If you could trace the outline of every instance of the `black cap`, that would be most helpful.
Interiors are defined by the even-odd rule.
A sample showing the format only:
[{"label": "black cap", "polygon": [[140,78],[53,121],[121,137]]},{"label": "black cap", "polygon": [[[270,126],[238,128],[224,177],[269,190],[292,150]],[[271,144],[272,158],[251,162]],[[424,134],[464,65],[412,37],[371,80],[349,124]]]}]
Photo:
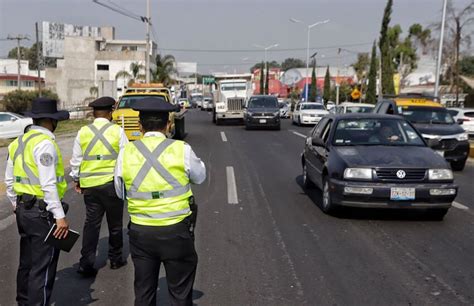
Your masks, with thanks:
[{"label": "black cap", "polygon": [[97,99],[90,103],[89,104],[88,106],[98,110],[111,110],[115,104],[115,100],[111,97],[105,96]]},{"label": "black cap", "polygon": [[137,101],[132,104],[132,109],[141,113],[167,113],[175,111],[180,108],[176,106],[159,98],[155,97],[147,97],[149,98],[144,98]]},{"label": "black cap", "polygon": [[24,112],[23,115],[33,118],[33,119],[48,118],[60,121],[69,119],[69,112],[64,110],[57,110],[57,101],[53,99],[47,98],[36,98],[32,103],[31,111]]}]

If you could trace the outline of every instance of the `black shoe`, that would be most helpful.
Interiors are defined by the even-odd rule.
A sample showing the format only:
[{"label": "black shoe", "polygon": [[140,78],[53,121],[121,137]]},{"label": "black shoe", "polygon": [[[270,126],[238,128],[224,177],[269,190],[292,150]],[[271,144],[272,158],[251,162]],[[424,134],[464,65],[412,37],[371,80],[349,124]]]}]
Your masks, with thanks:
[{"label": "black shoe", "polygon": [[119,269],[120,268],[126,265],[127,265],[127,261],[125,260],[120,260],[118,261],[111,261],[110,264],[110,268],[113,270]]},{"label": "black shoe", "polygon": [[79,266],[77,273],[78,273],[84,277],[90,278],[88,277],[94,277],[96,276],[98,272],[95,268],[91,267],[87,267]]}]

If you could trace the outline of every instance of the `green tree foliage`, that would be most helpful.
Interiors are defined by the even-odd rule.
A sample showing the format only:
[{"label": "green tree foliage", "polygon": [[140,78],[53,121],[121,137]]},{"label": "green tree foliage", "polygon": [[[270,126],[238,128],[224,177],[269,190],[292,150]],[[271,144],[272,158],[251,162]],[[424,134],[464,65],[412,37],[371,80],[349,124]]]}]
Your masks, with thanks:
[{"label": "green tree foliage", "polygon": [[308,101],[314,102],[315,100],[316,102],[317,94],[317,88],[316,69],[316,64],[314,60],[313,63],[313,68],[311,78],[311,82],[310,91],[308,97]]},{"label": "green tree foliage", "polygon": [[[158,54],[155,59],[156,69],[152,70],[151,74],[153,82],[163,83],[166,87],[173,83],[173,75],[175,75],[177,71],[175,62],[176,63],[175,59],[173,55],[166,55],[162,56]],[[198,83],[202,83],[202,77],[198,74]]]},{"label": "green tree foliage", "polygon": [[473,77],[474,75],[474,55],[470,55],[472,56],[467,56],[463,58],[460,62],[460,71],[461,75]]},{"label": "green tree foliage", "polygon": [[265,81],[265,94],[268,95],[269,93],[269,70],[271,69],[267,68],[266,72]]},{"label": "green tree foliage", "polygon": [[259,68],[260,70],[260,94],[263,95],[264,93],[264,71],[263,66],[264,68],[264,63],[262,62],[260,66],[261,67],[263,68]]},{"label": "green tree foliage", "polygon": [[[263,60],[261,63],[257,63],[249,69],[252,74],[256,69],[264,69],[265,67]],[[275,61],[270,61],[272,62],[266,62],[269,64],[267,64],[269,69],[274,68],[280,68],[280,64],[279,63]]]},{"label": "green tree foliage", "polygon": [[[20,59],[29,61],[29,69],[34,70],[38,68],[37,45],[35,42],[30,48],[24,47],[20,47]],[[56,67],[57,59],[53,58],[43,58],[42,49],[42,44],[40,41],[39,45],[40,53],[40,62],[42,59],[44,67]],[[8,58],[13,59],[17,59],[17,48],[15,47],[10,50],[8,54]]]},{"label": "green tree foliage", "polygon": [[324,82],[324,86],[323,97],[325,103],[331,99],[331,78],[329,68],[329,66],[328,65],[326,72]]},{"label": "green tree foliage", "polygon": [[115,79],[119,79],[121,78],[125,80],[128,80],[128,84],[129,86],[134,83],[140,80],[144,80],[145,79],[145,75],[141,72],[145,69],[144,65],[141,64],[137,62],[131,62],[129,71],[125,70],[122,70],[116,73]]},{"label": "green tree foliage", "polygon": [[282,62],[281,67],[283,71],[286,71],[290,69],[297,68],[303,68],[305,67],[305,63],[303,60],[296,58],[287,58]]},{"label": "green tree foliage", "polygon": [[[351,98],[350,94],[351,96],[352,89],[351,85],[344,81],[340,83],[339,90],[339,101],[342,102],[349,101]],[[332,92],[331,96],[331,100],[334,101],[336,101],[336,87],[335,87],[330,91]]]},{"label": "green tree foliage", "polygon": [[381,27],[379,45],[381,55],[382,67],[382,94],[394,94],[395,92],[394,84],[393,79],[393,69],[392,56],[390,48],[389,26],[391,19],[392,8],[393,4],[393,0],[388,0],[385,9]]},{"label": "green tree foliage", "polygon": [[409,27],[409,35],[408,37],[414,41],[415,47],[417,47],[421,46],[422,48],[422,53],[425,54],[427,53],[427,50],[430,44],[431,38],[431,31],[428,27],[424,29],[422,25],[416,23]]},{"label": "green tree foliage", "polygon": [[[32,91],[16,90],[6,94],[3,99],[3,105],[5,110],[10,112],[19,113],[26,111],[31,108],[31,104],[33,100],[39,96],[39,92],[35,90],[36,91]],[[41,91],[42,97],[46,97],[58,100],[58,95],[50,90],[44,89]]]},{"label": "green tree foliage", "polygon": [[370,61],[368,53],[360,53],[357,55],[357,59],[356,61],[352,66],[354,69],[356,73],[357,79],[361,82],[366,78],[367,72],[369,65]]},{"label": "green tree foliage", "polygon": [[368,77],[368,86],[367,88],[365,102],[375,104],[377,101],[376,93],[377,81],[377,65],[378,61],[376,55],[376,45],[375,40],[374,42],[371,55],[369,72]]}]

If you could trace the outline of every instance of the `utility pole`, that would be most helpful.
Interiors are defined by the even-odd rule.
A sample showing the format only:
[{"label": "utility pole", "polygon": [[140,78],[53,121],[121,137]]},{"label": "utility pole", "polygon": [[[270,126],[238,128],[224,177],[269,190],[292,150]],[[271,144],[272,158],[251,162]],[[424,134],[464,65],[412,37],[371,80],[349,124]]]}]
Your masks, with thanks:
[{"label": "utility pole", "polygon": [[447,6],[447,0],[444,0],[443,9],[441,28],[440,38],[438,52],[438,56],[437,60],[435,86],[434,96],[440,100],[439,97],[439,92],[440,74],[442,58],[442,54],[444,35],[445,25]]},{"label": "utility pole", "polygon": [[40,54],[39,41],[39,37],[38,22],[35,23],[36,37],[36,50],[37,64],[37,68],[38,88],[38,92],[40,98],[42,96],[41,89],[41,76],[42,60]]},{"label": "utility pole", "polygon": [[14,37],[9,35],[7,38],[9,40],[17,40],[17,63],[18,67],[17,78],[17,89],[20,90],[21,88],[21,63],[20,44],[21,40],[29,40],[29,38],[25,35],[18,35]]},{"label": "utility pole", "polygon": [[150,22],[151,24],[150,15],[150,0],[145,0],[147,1],[146,8],[146,48],[145,67],[146,71],[145,73],[146,83],[150,83]]}]

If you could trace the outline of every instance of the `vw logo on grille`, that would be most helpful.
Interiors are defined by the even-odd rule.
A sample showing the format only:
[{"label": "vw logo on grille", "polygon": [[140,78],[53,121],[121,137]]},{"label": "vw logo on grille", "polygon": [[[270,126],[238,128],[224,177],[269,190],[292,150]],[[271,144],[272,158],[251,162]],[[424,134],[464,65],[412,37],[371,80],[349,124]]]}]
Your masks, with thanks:
[{"label": "vw logo on grille", "polygon": [[403,170],[399,170],[396,172],[396,176],[400,179],[401,179],[405,178],[406,174],[407,173]]}]

